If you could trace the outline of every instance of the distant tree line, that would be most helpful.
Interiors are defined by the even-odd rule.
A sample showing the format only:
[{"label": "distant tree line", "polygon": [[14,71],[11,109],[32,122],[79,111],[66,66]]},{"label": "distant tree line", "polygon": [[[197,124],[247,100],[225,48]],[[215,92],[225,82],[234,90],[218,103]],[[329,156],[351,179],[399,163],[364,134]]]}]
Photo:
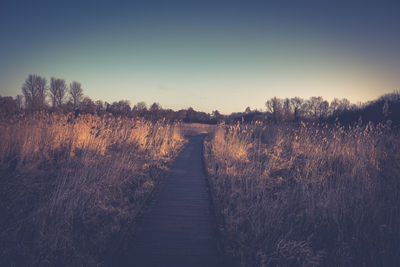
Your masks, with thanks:
[{"label": "distant tree line", "polygon": [[306,100],[298,97],[282,99],[275,97],[266,102],[266,106],[269,118],[271,120],[275,122],[284,121],[314,120],[326,121],[331,116],[336,116],[344,111],[356,108],[356,105],[352,105],[348,99],[335,99],[329,103],[321,97],[312,97]]},{"label": "distant tree line", "polygon": [[29,75],[22,86],[22,95],[17,95],[17,98],[7,97],[0,97],[0,114],[12,114],[24,112],[33,112],[45,110],[51,112],[75,113],[76,116],[83,113],[97,114],[100,115],[111,114],[115,116],[143,117],[149,120],[157,120],[164,119],[172,121],[179,120],[186,122],[213,123],[218,122],[211,114],[203,112],[196,111],[192,108],[176,111],[169,109],[163,109],[159,103],[154,103],[149,106],[144,102],[140,102],[132,107],[128,100],[122,100],[111,103],[105,102],[101,100],[94,101],[89,97],[84,95],[82,85],[78,82],[74,81],[68,85],[64,79],[52,77],[48,85],[46,78],[36,75]]},{"label": "distant tree line", "polygon": [[257,110],[251,110],[248,106],[243,113],[234,113],[226,118],[230,121],[237,121],[241,120],[246,122],[253,121],[268,121],[277,123],[286,122],[311,121],[324,122],[330,123],[339,122],[343,124],[365,124],[369,122],[378,123],[387,123],[395,125],[400,125],[400,91],[395,91],[392,93],[383,95],[376,100],[365,103],[357,104],[351,104],[349,100],[336,98],[330,102],[320,97],[312,97],[308,99],[303,99],[299,97],[280,99],[282,98],[273,97],[265,102],[266,112],[262,112]]},{"label": "distant tree line", "polygon": [[265,102],[266,111],[251,110],[248,106],[244,112],[233,113],[229,115],[222,115],[218,110],[208,113],[196,111],[192,108],[176,111],[169,109],[163,109],[159,103],[154,103],[149,106],[144,102],[139,102],[132,107],[129,101],[122,100],[110,103],[99,100],[95,101],[84,95],[82,85],[78,82],[74,81],[68,85],[64,79],[52,77],[48,85],[46,78],[36,75],[29,75],[22,86],[22,95],[18,95],[14,98],[10,97],[0,97],[0,114],[12,114],[24,112],[32,112],[44,110],[51,112],[62,112],[66,113],[73,112],[76,116],[82,113],[88,113],[101,115],[110,114],[116,116],[143,117],[149,120],[167,119],[171,121],[178,120],[186,122],[215,123],[222,121],[229,123],[240,121],[246,122],[257,121],[269,121],[274,123],[308,121],[331,122],[340,122],[344,124],[376,122],[390,123],[396,125],[400,125],[400,92],[398,91],[383,96],[374,101],[358,105],[352,104],[346,99],[335,99],[330,102],[320,97],[312,97],[308,99],[303,99],[299,97],[281,99],[275,96]]},{"label": "distant tree line", "polygon": [[351,124],[356,121],[359,124],[364,124],[369,122],[380,123],[384,123],[388,125],[399,126],[400,124],[400,91],[395,91],[395,92],[384,95],[377,99],[366,104],[360,105],[355,108],[346,110],[337,114],[337,116],[328,118],[328,121],[331,122],[335,120],[340,122],[344,124]]}]

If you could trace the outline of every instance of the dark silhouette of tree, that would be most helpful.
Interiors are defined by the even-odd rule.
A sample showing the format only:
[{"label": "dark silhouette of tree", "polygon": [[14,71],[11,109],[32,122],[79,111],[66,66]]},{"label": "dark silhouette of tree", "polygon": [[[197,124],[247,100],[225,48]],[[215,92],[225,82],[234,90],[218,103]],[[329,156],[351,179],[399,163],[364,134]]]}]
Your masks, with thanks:
[{"label": "dark silhouette of tree", "polygon": [[28,110],[41,110],[45,108],[46,106],[46,94],[47,88],[46,83],[46,79],[37,75],[29,75],[22,87],[22,91],[25,99],[25,105]]},{"label": "dark silhouette of tree", "polygon": [[66,113],[73,112],[75,109],[71,100],[71,99],[69,100],[62,106],[62,110]]},{"label": "dark silhouette of tree", "polygon": [[0,96],[0,114],[14,114],[19,112],[20,110],[17,103],[13,98],[9,96],[3,97]]},{"label": "dark silhouette of tree", "polygon": [[132,109],[132,113],[138,116],[145,116],[145,115],[147,112],[147,104],[145,102],[141,101],[142,102],[139,102],[135,105],[134,106]]},{"label": "dark silhouette of tree", "polygon": [[142,101],[143,102],[139,102],[134,106],[133,110],[135,111],[144,112],[142,111],[147,111],[147,107],[146,103]]},{"label": "dark silhouette of tree", "polygon": [[304,100],[298,97],[293,97],[295,98],[291,98],[290,101],[293,110],[294,120],[298,122],[301,116],[301,109],[303,105],[304,101]]},{"label": "dark silhouette of tree", "polygon": [[19,110],[23,110],[24,106],[24,99],[23,95],[17,95],[15,99],[17,105]]},{"label": "dark silhouette of tree", "polygon": [[293,120],[293,115],[291,102],[289,98],[285,98],[283,101],[283,105],[282,114],[285,121],[289,121]]},{"label": "dark silhouette of tree", "polygon": [[83,112],[84,113],[88,113],[95,114],[96,112],[96,106],[94,102],[88,97],[86,97],[81,101],[79,110]]},{"label": "dark silhouette of tree", "polygon": [[274,122],[277,122],[281,120],[282,110],[282,102],[280,98],[274,97],[266,102],[266,105],[267,111],[271,113]]},{"label": "dark silhouette of tree", "polygon": [[194,122],[196,118],[196,113],[195,115],[196,111],[191,107],[189,107],[186,112],[186,117],[184,118],[184,122]]},{"label": "dark silhouette of tree", "polygon": [[74,108],[77,108],[82,100],[83,96],[83,90],[80,83],[73,81],[70,85],[70,89],[69,91]]},{"label": "dark silhouette of tree", "polygon": [[309,114],[312,118],[316,119],[320,117],[320,113],[321,103],[323,102],[323,98],[319,96],[320,97],[312,97],[306,102],[308,102],[309,112],[311,114]]},{"label": "dark silhouette of tree", "polygon": [[340,123],[348,125],[356,123],[361,124],[367,124],[372,121],[375,124],[381,123],[386,124],[389,122],[394,126],[398,127],[400,124],[400,98],[391,98],[386,95],[378,99],[356,107],[354,105],[350,105],[348,101],[340,101],[339,106],[334,113],[328,119],[329,122],[339,121]]},{"label": "dark silhouette of tree", "polygon": [[341,111],[345,111],[350,109],[351,105],[350,101],[348,99],[342,98],[344,99],[339,100],[338,110]]},{"label": "dark silhouette of tree", "polygon": [[153,103],[150,107],[149,111],[152,112],[156,112],[162,109],[160,104],[158,103]]},{"label": "dark silhouette of tree", "polygon": [[149,110],[148,115],[151,120],[155,120],[161,118],[162,113],[161,115],[162,108],[160,104],[158,103],[154,103],[150,106]]},{"label": "dark silhouette of tree", "polygon": [[217,122],[218,122],[222,119],[222,115],[221,114],[218,110],[214,110],[213,112],[212,110],[211,118],[215,120]]},{"label": "dark silhouette of tree", "polygon": [[64,101],[66,94],[67,90],[67,86],[66,85],[65,80],[52,77],[50,81],[50,94],[52,102],[52,106],[55,107],[61,107]]},{"label": "dark silhouette of tree", "polygon": [[108,111],[112,113],[114,115],[124,115],[126,116],[130,114],[131,110],[130,104],[129,101],[125,100],[121,100],[118,102],[113,102],[109,108]]},{"label": "dark silhouette of tree", "polygon": [[187,110],[181,109],[183,110],[180,110],[176,112],[175,113],[176,119],[179,120],[184,120],[187,116]]},{"label": "dark silhouette of tree", "polygon": [[248,106],[245,110],[246,115],[247,114],[252,112],[250,107]]},{"label": "dark silhouette of tree", "polygon": [[104,105],[105,111],[109,112],[108,111],[110,107],[112,105],[106,101],[105,103],[104,101]]},{"label": "dark silhouette of tree", "polygon": [[337,114],[338,109],[340,102],[340,100],[336,98],[334,98],[333,102],[332,100],[329,106],[329,115],[332,116],[338,115]]},{"label": "dark silhouette of tree", "polygon": [[104,112],[106,111],[106,108],[104,102],[101,100],[97,100],[96,102],[95,100],[96,110],[97,114],[101,115],[105,113]]},{"label": "dark silhouette of tree", "polygon": [[319,116],[320,120],[324,120],[328,117],[329,111],[329,102],[325,100],[324,100],[320,103],[319,108]]}]

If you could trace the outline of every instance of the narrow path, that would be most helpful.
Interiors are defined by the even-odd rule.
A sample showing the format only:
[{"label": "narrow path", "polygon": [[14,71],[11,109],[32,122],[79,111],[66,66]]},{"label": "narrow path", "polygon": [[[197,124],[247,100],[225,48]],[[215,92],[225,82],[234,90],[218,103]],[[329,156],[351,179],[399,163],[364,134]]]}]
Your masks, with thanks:
[{"label": "narrow path", "polygon": [[214,232],[214,221],[210,206],[209,193],[207,188],[206,179],[202,165],[201,153],[204,136],[190,137],[190,142],[178,157],[163,181],[146,211],[138,219],[135,233],[130,242],[128,254],[123,259],[123,266],[147,266],[151,267],[162,266],[186,267],[195,266],[221,266],[220,258],[218,254],[216,240]]}]

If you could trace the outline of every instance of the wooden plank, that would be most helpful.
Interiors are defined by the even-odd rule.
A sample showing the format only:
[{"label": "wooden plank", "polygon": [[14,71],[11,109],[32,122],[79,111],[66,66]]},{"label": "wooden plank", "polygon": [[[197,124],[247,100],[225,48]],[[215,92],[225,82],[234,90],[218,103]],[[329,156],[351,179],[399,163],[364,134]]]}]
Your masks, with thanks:
[{"label": "wooden plank", "polygon": [[147,209],[137,220],[135,233],[130,239],[129,250],[121,259],[122,263],[117,265],[128,266],[217,266],[222,266],[222,259],[218,252],[213,215],[210,206],[210,198],[201,159],[202,147],[204,136],[190,137],[190,142],[178,157],[163,181]]}]

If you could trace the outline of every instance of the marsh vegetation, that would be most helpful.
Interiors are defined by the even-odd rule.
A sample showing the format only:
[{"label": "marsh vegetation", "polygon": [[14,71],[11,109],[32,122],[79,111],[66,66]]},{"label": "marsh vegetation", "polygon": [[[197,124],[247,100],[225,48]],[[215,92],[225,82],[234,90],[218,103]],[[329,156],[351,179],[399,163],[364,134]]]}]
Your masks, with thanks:
[{"label": "marsh vegetation", "polygon": [[[65,103],[66,83],[62,80],[52,79],[52,109],[39,88],[46,89],[45,79],[37,76],[29,76],[24,85],[25,105],[21,105],[23,98],[0,97],[0,261],[0,265],[65,266],[92,266],[103,265],[115,256],[122,238],[131,228],[133,221],[187,141],[186,135],[208,134],[203,149],[204,162],[209,181],[211,196],[217,220],[220,241],[227,258],[243,266],[393,266],[400,258],[400,151],[399,116],[400,98],[398,92],[386,95],[360,108],[351,108],[346,100],[329,102],[315,96],[306,101],[299,98],[285,99],[274,98],[266,102],[267,111],[263,113],[247,108],[245,112],[224,116],[216,112],[208,114],[191,109],[178,111],[164,110],[156,102],[148,110],[144,101],[131,108],[128,100],[109,104],[84,98],[79,83],[73,82],[70,86],[71,101]],[[65,97],[56,98],[58,91]]]},{"label": "marsh vegetation", "polygon": [[145,200],[162,177],[168,165],[175,157],[185,143],[178,124],[171,124],[163,121],[151,122],[140,119],[126,119],[86,114],[75,118],[72,114],[68,115],[41,113],[30,115],[20,115],[4,118],[0,121],[0,170],[1,174],[0,187],[0,266],[75,266],[79,265],[92,266],[101,264],[106,256],[114,251],[121,235],[134,217]]},{"label": "marsh vegetation", "polygon": [[225,252],[236,259],[243,266],[394,266],[399,260],[400,226],[400,139],[398,134],[383,126],[371,126],[341,127],[337,125],[297,124],[255,124],[219,125],[214,134],[205,144],[205,151],[204,155],[211,186],[213,199],[224,241]]}]

